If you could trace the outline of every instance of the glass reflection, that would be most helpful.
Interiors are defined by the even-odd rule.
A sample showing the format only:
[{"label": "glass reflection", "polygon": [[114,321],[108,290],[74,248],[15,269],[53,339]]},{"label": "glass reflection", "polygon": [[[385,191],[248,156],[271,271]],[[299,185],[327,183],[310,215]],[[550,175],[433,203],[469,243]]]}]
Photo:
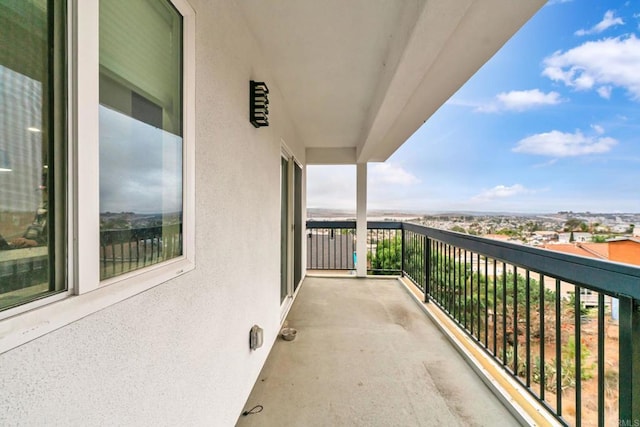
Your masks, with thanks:
[{"label": "glass reflection", "polygon": [[[56,42],[63,32],[61,2],[45,0],[22,2],[0,0],[0,311],[64,289],[64,280],[56,281],[53,274],[54,256],[53,230],[56,218],[52,201],[55,189],[52,175],[54,167],[51,161],[61,149],[61,140],[55,137],[53,122],[59,117],[54,117],[51,106],[62,106],[59,88],[62,74],[57,72],[62,65],[61,59],[63,50]],[[63,108],[58,108],[58,114],[62,114]]]},{"label": "glass reflection", "polygon": [[101,280],[173,258],[182,254],[182,138],[103,106],[100,106],[100,217],[101,243]]},{"label": "glass reflection", "polygon": [[100,40],[100,247],[101,279],[106,279],[182,255],[182,18],[168,0],[139,0],[135,2],[102,0],[100,4],[99,36]]}]

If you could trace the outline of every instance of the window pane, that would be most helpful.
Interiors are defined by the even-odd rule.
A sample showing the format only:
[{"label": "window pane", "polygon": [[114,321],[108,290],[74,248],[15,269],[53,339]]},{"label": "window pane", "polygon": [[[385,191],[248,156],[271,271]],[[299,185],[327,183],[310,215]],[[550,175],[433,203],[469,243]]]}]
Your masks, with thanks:
[{"label": "window pane", "polygon": [[183,151],[182,128],[182,18],[167,0],[102,0],[100,4],[100,201],[101,280],[167,260],[182,255],[182,155]]},{"label": "window pane", "polygon": [[55,268],[56,258],[63,263],[65,258],[64,219],[64,183],[61,177],[65,176],[64,153],[64,29],[63,2],[42,0],[0,0],[0,311],[65,289],[64,268]]}]

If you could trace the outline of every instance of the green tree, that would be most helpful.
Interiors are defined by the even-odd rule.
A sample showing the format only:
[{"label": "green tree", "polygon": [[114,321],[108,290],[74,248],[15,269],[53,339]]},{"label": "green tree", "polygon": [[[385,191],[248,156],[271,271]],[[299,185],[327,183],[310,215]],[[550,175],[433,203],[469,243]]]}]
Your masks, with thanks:
[{"label": "green tree", "polygon": [[378,241],[375,247],[375,254],[369,251],[368,255],[370,262],[370,267],[374,275],[375,274],[396,274],[402,269],[402,244],[401,235],[394,236],[395,237]]},{"label": "green tree", "polygon": [[579,228],[581,228],[582,223],[584,222],[577,218],[569,218],[565,223],[565,231],[573,231]]}]

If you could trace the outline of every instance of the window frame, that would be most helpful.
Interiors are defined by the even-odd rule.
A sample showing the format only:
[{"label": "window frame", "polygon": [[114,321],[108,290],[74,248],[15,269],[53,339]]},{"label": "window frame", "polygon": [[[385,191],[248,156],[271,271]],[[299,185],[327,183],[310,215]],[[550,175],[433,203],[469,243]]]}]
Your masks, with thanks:
[{"label": "window frame", "polygon": [[195,268],[195,12],[186,0],[169,0],[183,19],[182,95],[183,111],[183,254],[178,257],[115,277],[100,281],[100,253],[99,182],[99,102],[99,0],[67,0],[66,78],[67,86],[67,202],[66,269],[67,291],[0,312],[0,354],[97,311],[187,273]]},{"label": "window frame", "polygon": [[[54,48],[61,50],[49,55],[49,66],[54,68],[54,74],[47,74],[49,95],[54,92],[56,96],[50,96],[50,102],[42,112],[50,122],[48,126],[49,138],[56,140],[49,148],[49,175],[47,184],[49,188],[48,227],[54,233],[48,233],[47,249],[48,279],[49,287],[55,280],[57,288],[31,296],[23,302],[0,311],[0,321],[26,310],[22,307],[35,308],[65,298],[68,293],[68,284],[66,280],[66,256],[69,249],[69,231],[67,227],[67,207],[68,203],[67,178],[59,175],[65,176],[68,168],[68,141],[69,99],[68,92],[69,74],[68,59],[70,47],[68,0],[59,2],[53,10],[47,8],[47,18],[52,18],[51,13],[62,14],[62,19],[54,18],[55,23],[65,25],[62,29],[48,27],[47,31],[54,40]],[[51,176],[55,176],[56,184],[50,186]],[[62,115],[62,120],[55,120],[57,115]],[[0,339],[4,329],[0,324]],[[57,73],[61,75],[59,81]]]}]

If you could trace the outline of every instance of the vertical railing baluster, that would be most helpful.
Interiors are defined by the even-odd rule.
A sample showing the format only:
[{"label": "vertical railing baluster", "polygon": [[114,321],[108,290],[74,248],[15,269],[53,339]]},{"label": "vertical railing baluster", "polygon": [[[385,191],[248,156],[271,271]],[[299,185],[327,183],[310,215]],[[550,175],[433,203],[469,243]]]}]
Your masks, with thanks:
[{"label": "vertical railing baluster", "polygon": [[[405,245],[405,237],[406,237],[403,229],[400,229],[401,254],[401,268],[400,275],[403,276],[405,275],[406,264]],[[415,250],[415,247],[411,248]],[[413,273],[411,276],[414,277]]]},{"label": "vertical railing baluster", "polygon": [[514,328],[513,335],[513,364],[514,374],[517,378],[518,374],[518,325],[519,321],[518,316],[518,275],[517,266],[514,265],[513,282],[514,293],[513,298],[513,324]]},{"label": "vertical railing baluster", "polygon": [[467,281],[468,277],[467,258],[467,251],[465,248],[464,253],[464,286],[463,309],[463,317],[464,321],[463,324],[466,329],[467,327]]},{"label": "vertical railing baluster", "polygon": [[136,240],[136,269],[139,265],[140,257],[140,238],[138,234],[138,233],[135,234]]},{"label": "vertical railing baluster", "polygon": [[555,339],[556,361],[556,411],[559,416],[562,416],[562,374],[561,331],[562,331],[561,326],[561,283],[559,279],[556,279],[555,313]]},{"label": "vertical railing baluster", "polygon": [[528,388],[531,387],[531,347],[530,342],[531,338],[530,329],[530,323],[531,319],[530,312],[530,272],[527,268],[525,275],[525,300],[526,298],[525,306],[525,312],[526,310],[525,319],[526,330],[525,337],[525,345],[526,353],[525,357],[526,361],[526,385]]},{"label": "vertical railing baluster", "polygon": [[455,246],[453,250],[452,261],[451,259],[452,265],[453,274],[452,303],[453,315],[454,319],[458,319],[459,311],[458,297],[459,293],[459,267],[458,269],[459,264],[456,259],[456,251],[459,249]]},{"label": "vertical railing baluster", "polygon": [[[333,248],[332,252],[333,258],[333,269],[338,269],[342,267],[342,264],[338,265],[337,250],[338,244],[339,244],[338,240],[340,239],[336,234],[336,229],[331,229],[330,234],[331,238],[330,239],[330,243],[332,240],[333,244]],[[329,264],[331,264],[331,257],[329,257]],[[337,229],[337,230],[339,234],[340,229]]]},{"label": "vertical railing baluster", "polygon": [[489,289],[488,282],[488,259],[485,255],[484,260],[484,285],[485,289],[483,306],[484,304],[484,310],[485,330],[484,341],[485,349],[489,347],[488,343],[489,331],[489,319],[488,312],[489,308],[488,301],[488,287]]},{"label": "vertical railing baluster", "polygon": [[476,300],[476,310],[477,328],[476,332],[478,342],[482,342],[482,332],[481,305],[481,287],[482,283],[481,279],[481,257],[478,252],[476,259],[476,275],[477,279]]},{"label": "vertical railing baluster", "polygon": [[459,272],[458,277],[459,283],[458,288],[458,322],[462,325],[464,322],[465,310],[464,306],[465,300],[465,287],[466,281],[465,268],[465,251],[462,249],[460,249],[458,255],[458,268]]},{"label": "vertical railing baluster", "polygon": [[478,319],[478,342],[482,342],[482,324],[481,307],[482,303],[481,299],[482,289],[482,278],[480,272],[482,271],[480,267],[480,255],[479,253],[477,259],[477,263],[476,270],[479,272],[475,275],[478,277],[478,291],[477,289],[478,294],[476,298],[476,312]]},{"label": "vertical railing baluster", "polygon": [[347,229],[341,228],[336,229],[334,248],[334,262],[337,269],[349,270],[350,264],[348,258],[346,258],[344,254],[346,251],[344,248],[347,239],[345,238],[349,235],[344,231]]},{"label": "vertical railing baluster", "polygon": [[322,244],[320,245],[322,250],[318,254],[320,258],[318,262],[319,269],[324,270],[325,266],[324,265],[324,254],[325,248],[324,250],[325,241],[328,239],[325,239],[326,235],[325,232],[327,233],[330,231],[325,228],[326,229],[322,229]]},{"label": "vertical railing baluster", "polygon": [[582,352],[581,333],[581,287],[576,285],[575,287],[574,312],[574,323],[575,361],[575,416],[576,418],[575,423],[576,427],[581,427],[582,400],[581,402],[582,389],[581,385],[582,381],[582,365],[581,356]]},{"label": "vertical railing baluster", "polygon": [[507,366],[507,303],[507,285],[506,264],[504,261],[502,264],[502,337],[503,335],[502,351],[503,365]]},{"label": "vertical railing baluster", "polygon": [[619,371],[620,375],[619,390],[619,419],[627,425],[634,425],[640,418],[640,314],[638,308],[638,302],[629,296],[619,295]]},{"label": "vertical railing baluster", "polygon": [[442,272],[441,265],[441,243],[439,240],[437,243],[437,250],[436,254],[437,258],[437,266],[436,273],[437,271],[436,284],[436,293],[435,298],[439,305],[441,302],[441,283],[442,277],[441,270]]},{"label": "vertical railing baluster", "polygon": [[115,276],[116,273],[116,266],[115,247],[116,247],[114,243],[112,241],[111,245],[112,257],[112,271]]},{"label": "vertical railing baluster", "polygon": [[546,375],[545,369],[546,365],[545,358],[545,344],[546,340],[545,333],[545,296],[544,275],[540,274],[539,277],[539,316],[540,320],[539,325],[539,338],[540,336],[539,354],[540,366],[539,364],[540,376],[540,398],[543,402],[545,399]]},{"label": "vertical railing baluster", "polygon": [[471,335],[473,336],[474,332],[475,321],[474,316],[475,312],[474,301],[474,254],[472,251],[470,255],[471,268],[470,275],[471,273],[470,282],[469,302],[470,304],[470,314],[469,318],[470,330]]},{"label": "vertical railing baluster", "polygon": [[604,427],[605,423],[605,312],[604,295],[600,291],[598,294],[598,336],[597,340],[598,344],[598,358],[597,356],[598,363],[597,367],[598,371],[598,427]]},{"label": "vertical railing baluster", "polygon": [[446,295],[445,300],[447,312],[452,313],[451,300],[452,279],[451,262],[451,245],[447,244],[446,274],[447,275],[446,286]]},{"label": "vertical railing baluster", "polygon": [[429,238],[425,236],[426,251],[424,255],[425,257],[425,279],[424,300],[425,304],[430,302],[430,297],[431,277],[432,273],[431,262],[431,246],[432,242]]},{"label": "vertical railing baluster", "polygon": [[492,258],[493,270],[493,308],[492,306],[493,313],[493,317],[492,321],[493,325],[493,353],[494,357],[497,357],[497,296],[497,260]]}]

